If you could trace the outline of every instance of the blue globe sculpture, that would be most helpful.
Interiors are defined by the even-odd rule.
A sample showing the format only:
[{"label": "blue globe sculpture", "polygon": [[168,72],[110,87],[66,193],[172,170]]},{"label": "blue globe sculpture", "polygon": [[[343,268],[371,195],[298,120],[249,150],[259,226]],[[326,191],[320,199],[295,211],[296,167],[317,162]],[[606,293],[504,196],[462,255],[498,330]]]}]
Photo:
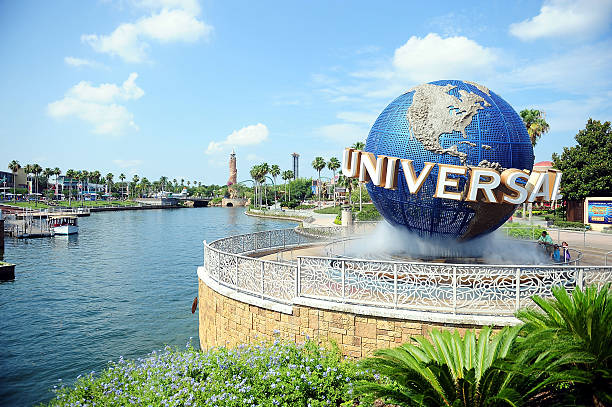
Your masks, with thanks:
[{"label": "blue globe sculpture", "polygon": [[[441,80],[417,86],[397,98],[387,106],[379,116],[370,131],[365,146],[365,151],[380,155],[411,159],[417,175],[423,168],[425,162],[491,168],[500,172],[507,168],[532,170],[534,159],[532,144],[521,118],[507,102],[484,86],[473,82],[454,80]],[[378,187],[369,182],[367,188],[374,205],[388,222],[423,237],[467,240],[493,231],[503,224],[514,212],[516,205],[500,203],[471,202],[434,198],[438,169],[436,165],[418,193],[411,195],[404,180],[403,169],[399,169],[397,189],[393,190]],[[458,191],[463,191],[467,181],[467,176],[460,176]]]}]

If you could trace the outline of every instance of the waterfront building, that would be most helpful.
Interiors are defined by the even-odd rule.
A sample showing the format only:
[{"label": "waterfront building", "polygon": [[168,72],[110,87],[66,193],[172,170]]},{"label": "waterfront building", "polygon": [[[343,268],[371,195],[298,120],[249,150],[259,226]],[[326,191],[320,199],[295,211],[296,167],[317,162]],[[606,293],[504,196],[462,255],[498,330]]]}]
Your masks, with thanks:
[{"label": "waterfront building", "polygon": [[299,177],[299,157],[300,155],[298,153],[294,152],[293,154],[292,152],[293,162],[293,168],[294,180],[298,179]]},{"label": "waterfront building", "polygon": [[[4,180],[4,182],[0,183],[0,187],[13,188],[13,179],[15,179],[15,187],[18,188],[27,188],[27,177],[23,168],[21,168],[14,174],[9,171],[0,171],[0,180]],[[15,178],[12,177],[14,176],[15,174]]]}]

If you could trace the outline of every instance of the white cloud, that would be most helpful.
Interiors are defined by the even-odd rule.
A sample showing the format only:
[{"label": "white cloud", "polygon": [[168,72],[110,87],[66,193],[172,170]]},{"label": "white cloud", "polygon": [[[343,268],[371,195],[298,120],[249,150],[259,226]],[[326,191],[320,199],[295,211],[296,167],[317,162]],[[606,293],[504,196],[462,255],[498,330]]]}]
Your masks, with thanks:
[{"label": "white cloud", "polygon": [[340,143],[343,145],[351,145],[357,141],[365,141],[368,135],[369,129],[363,126],[351,123],[339,123],[323,126],[315,129],[315,135],[330,141]]},{"label": "white cloud", "polygon": [[361,123],[369,126],[373,125],[375,121],[378,116],[374,113],[364,112],[345,111],[337,113],[336,117],[340,119],[348,122],[357,123]]},{"label": "white cloud", "polygon": [[559,55],[548,55],[538,60],[532,60],[527,64],[522,65],[508,72],[500,72],[498,81],[519,88],[546,88],[573,93],[598,92],[612,85],[612,78],[609,74],[612,70],[612,41],[606,41],[576,48]]},{"label": "white cloud", "polygon": [[233,132],[227,136],[225,140],[219,141],[211,141],[208,146],[205,154],[213,154],[222,152],[226,147],[230,147],[250,145],[254,145],[259,144],[268,139],[269,131],[266,125],[259,123],[258,124],[247,126]]},{"label": "white cloud", "polygon": [[142,164],[142,160],[134,159],[128,160],[118,159],[113,160],[113,161],[118,167],[123,168],[130,168],[137,167]]},{"label": "white cloud", "polygon": [[68,65],[76,67],[82,67],[99,68],[105,66],[97,62],[82,58],[70,57],[65,57],[64,62]]},{"label": "white cloud", "polygon": [[75,117],[92,125],[94,133],[116,135],[121,134],[129,129],[138,130],[138,126],[134,122],[133,114],[129,112],[125,106],[117,104],[117,102],[138,99],[144,95],[144,91],[134,83],[138,75],[133,72],[121,86],[106,83],[95,87],[89,82],[83,81],[74,86],[67,91],[64,98],[48,104],[47,111],[50,116],[57,119],[69,117]]},{"label": "white cloud", "polygon": [[95,51],[119,57],[128,62],[138,63],[147,60],[147,51],[150,47],[146,40],[155,40],[161,43],[180,42],[194,42],[202,38],[208,37],[214,28],[198,19],[200,11],[198,2],[190,1],[168,0],[144,0],[136,4],[154,11],[149,16],[140,18],[135,23],[124,23],[120,25],[109,35],[88,34],[81,37],[82,41],[89,44]]},{"label": "white cloud", "polygon": [[403,45],[394,52],[393,65],[396,69],[396,73],[409,79],[419,82],[425,82],[440,79],[456,79],[471,78],[476,74],[480,74],[484,71],[491,71],[493,66],[498,60],[497,52],[492,49],[485,47],[472,40],[462,36],[458,36],[443,38],[435,33],[430,33],[423,38],[413,36]]},{"label": "white cloud", "polygon": [[510,33],[524,41],[534,40],[540,38],[554,38],[558,37],[574,39],[581,39],[594,36],[608,29],[612,21],[612,0],[551,0],[545,2],[538,15],[518,23],[510,24]]}]

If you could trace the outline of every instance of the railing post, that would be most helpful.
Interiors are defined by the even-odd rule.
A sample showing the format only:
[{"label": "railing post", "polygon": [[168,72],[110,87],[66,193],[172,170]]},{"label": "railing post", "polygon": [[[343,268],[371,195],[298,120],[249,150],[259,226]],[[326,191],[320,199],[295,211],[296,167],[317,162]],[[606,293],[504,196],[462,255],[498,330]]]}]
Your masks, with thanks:
[{"label": "railing post", "polygon": [[584,285],[584,270],[581,266],[578,271],[577,282],[577,287],[582,290]]},{"label": "railing post", "polygon": [[342,296],[343,302],[345,299],[345,260],[342,260],[342,266],[341,270],[342,276]]},{"label": "railing post", "polygon": [[239,257],[234,255],[235,265],[235,283],[236,287],[239,287],[238,281],[239,275]]},{"label": "railing post", "polygon": [[397,271],[397,264],[394,263],[393,265],[394,277],[394,302],[395,308],[397,308],[398,300],[398,296]]},{"label": "railing post", "polygon": [[457,306],[457,273],[456,266],[453,266],[452,287],[453,285],[453,314],[456,314]]},{"label": "railing post", "polygon": [[261,266],[261,297],[262,299],[264,295],[265,283],[265,274],[264,276],[265,270],[265,263],[262,261],[260,262]]},{"label": "railing post", "polygon": [[295,281],[295,296],[298,297],[300,296],[301,286],[300,287],[301,273],[301,257],[298,257],[297,260],[296,278]]},{"label": "railing post", "polygon": [[520,276],[521,278],[520,271],[520,267],[517,267],[515,271],[515,311],[517,311],[520,307]]},{"label": "railing post", "polygon": [[206,240],[203,240],[203,265],[205,268],[208,275],[208,272],[206,259],[207,255],[206,250]]}]

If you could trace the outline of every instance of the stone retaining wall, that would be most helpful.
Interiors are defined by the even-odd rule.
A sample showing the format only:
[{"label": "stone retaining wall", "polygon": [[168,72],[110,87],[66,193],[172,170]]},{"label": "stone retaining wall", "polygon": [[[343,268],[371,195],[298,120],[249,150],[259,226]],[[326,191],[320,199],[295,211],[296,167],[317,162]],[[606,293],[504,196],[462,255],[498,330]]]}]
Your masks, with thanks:
[{"label": "stone retaining wall", "polygon": [[346,312],[334,311],[301,305],[279,306],[280,310],[274,310],[233,299],[214,290],[199,278],[199,329],[200,345],[203,350],[221,346],[233,347],[242,344],[277,338],[298,342],[304,342],[307,336],[325,342],[334,341],[338,344],[344,355],[357,358],[371,356],[375,349],[394,347],[406,342],[414,335],[426,335],[434,328],[458,329],[462,330],[480,327],[475,325],[463,324],[452,324],[370,316]]}]

